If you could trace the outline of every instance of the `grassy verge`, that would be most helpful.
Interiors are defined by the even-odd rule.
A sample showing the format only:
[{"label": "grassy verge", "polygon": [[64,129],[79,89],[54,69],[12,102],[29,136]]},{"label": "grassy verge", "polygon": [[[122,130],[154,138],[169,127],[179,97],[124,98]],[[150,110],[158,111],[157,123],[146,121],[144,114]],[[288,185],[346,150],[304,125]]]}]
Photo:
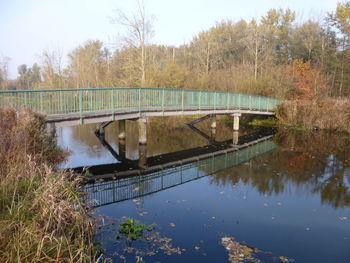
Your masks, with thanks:
[{"label": "grassy verge", "polygon": [[54,138],[48,136],[45,132],[44,122],[42,117],[27,111],[16,112],[12,109],[0,109],[0,241],[0,254],[1,262],[90,262],[93,256],[92,235],[92,222],[81,200],[81,194],[78,187],[79,179],[76,175],[53,171],[54,166],[65,158],[65,154],[57,148]]},{"label": "grassy verge", "polygon": [[270,118],[257,119],[259,118],[254,119],[248,123],[250,125],[256,127],[278,127],[278,120],[276,118],[268,117]]},{"label": "grassy verge", "polygon": [[326,99],[312,100],[300,100],[286,101],[282,104],[278,106],[276,115],[281,125],[288,126],[303,130],[316,130],[341,131],[350,133],[350,99],[340,99],[324,98]]}]

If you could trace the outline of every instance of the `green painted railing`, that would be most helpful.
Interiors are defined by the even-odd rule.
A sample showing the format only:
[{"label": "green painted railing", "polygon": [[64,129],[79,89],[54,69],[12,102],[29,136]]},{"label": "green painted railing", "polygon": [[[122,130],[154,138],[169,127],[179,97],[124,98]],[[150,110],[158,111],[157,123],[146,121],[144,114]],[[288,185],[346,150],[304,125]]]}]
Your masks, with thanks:
[{"label": "green painted railing", "polygon": [[170,108],[191,109],[193,108],[198,109],[210,108],[217,109],[230,109],[234,108],[267,111],[273,111],[276,105],[282,102],[278,99],[237,93],[194,90],[166,89],[155,88],[98,88],[94,89],[71,89],[49,90],[30,90],[0,91],[0,107],[12,106],[29,108],[35,111],[50,115],[76,113],[122,109],[141,109],[151,108],[165,110]]}]

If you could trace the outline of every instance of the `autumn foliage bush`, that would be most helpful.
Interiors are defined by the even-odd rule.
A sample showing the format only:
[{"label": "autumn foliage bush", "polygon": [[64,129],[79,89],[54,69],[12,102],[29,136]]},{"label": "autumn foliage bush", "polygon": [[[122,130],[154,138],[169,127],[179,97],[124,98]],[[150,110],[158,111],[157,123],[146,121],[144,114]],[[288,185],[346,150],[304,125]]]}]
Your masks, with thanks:
[{"label": "autumn foliage bush", "polygon": [[325,96],[330,88],[327,77],[323,74],[317,69],[311,66],[311,62],[309,61],[303,62],[302,60],[296,59],[287,67],[287,72],[291,75],[294,86],[294,94],[293,98],[298,99],[311,99],[315,97]]}]

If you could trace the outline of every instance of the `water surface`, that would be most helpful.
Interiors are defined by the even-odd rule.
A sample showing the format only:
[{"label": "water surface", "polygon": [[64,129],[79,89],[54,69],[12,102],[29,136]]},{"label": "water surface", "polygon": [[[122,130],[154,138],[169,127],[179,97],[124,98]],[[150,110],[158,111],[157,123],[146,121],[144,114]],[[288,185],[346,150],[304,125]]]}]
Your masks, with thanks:
[{"label": "water surface", "polygon": [[[123,177],[119,179],[93,183],[85,187],[95,201],[96,210],[94,216],[101,218],[101,227],[96,237],[105,251],[105,257],[111,258],[116,262],[136,262],[138,256],[147,262],[228,262],[228,253],[221,243],[221,237],[234,237],[236,241],[264,252],[256,254],[257,262],[280,262],[280,255],[299,262],[350,262],[349,246],[350,242],[350,195],[349,191],[350,175],[350,154],[347,149],[350,139],[347,135],[331,135],[323,133],[293,133],[280,130],[272,139],[263,134],[259,137],[256,130],[244,130],[240,132],[239,150],[232,149],[233,134],[229,125],[219,122],[214,141],[225,143],[211,146],[207,139],[187,128],[179,122],[170,120],[149,124],[148,143],[147,148],[139,148],[137,141],[137,125],[128,120],[126,146],[120,145],[117,139],[118,127],[114,123],[106,129],[105,141],[112,147],[108,150],[94,134],[95,125],[90,125],[62,128],[57,131],[58,143],[72,152],[68,161],[62,167],[90,166],[100,176]],[[136,219],[145,224],[155,224],[155,229],[144,234],[152,236],[151,240],[127,241],[118,231],[118,226],[126,217]],[[211,136],[208,122],[198,125],[204,132]],[[242,145],[258,139],[267,138],[244,148]],[[116,160],[111,150],[123,157],[122,161]],[[153,243],[155,235],[160,245]],[[160,166],[164,169],[151,169]],[[119,152],[120,147],[127,150]]]}]

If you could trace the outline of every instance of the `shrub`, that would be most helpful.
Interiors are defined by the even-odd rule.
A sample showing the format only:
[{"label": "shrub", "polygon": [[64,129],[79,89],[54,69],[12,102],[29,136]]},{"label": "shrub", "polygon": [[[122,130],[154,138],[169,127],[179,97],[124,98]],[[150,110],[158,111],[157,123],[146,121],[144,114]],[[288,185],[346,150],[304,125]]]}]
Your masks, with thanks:
[{"label": "shrub", "polygon": [[325,99],[303,100],[294,100],[286,101],[277,107],[276,115],[281,124],[306,129],[321,129],[333,131],[343,131],[350,132],[350,99],[341,99],[323,98]]}]

